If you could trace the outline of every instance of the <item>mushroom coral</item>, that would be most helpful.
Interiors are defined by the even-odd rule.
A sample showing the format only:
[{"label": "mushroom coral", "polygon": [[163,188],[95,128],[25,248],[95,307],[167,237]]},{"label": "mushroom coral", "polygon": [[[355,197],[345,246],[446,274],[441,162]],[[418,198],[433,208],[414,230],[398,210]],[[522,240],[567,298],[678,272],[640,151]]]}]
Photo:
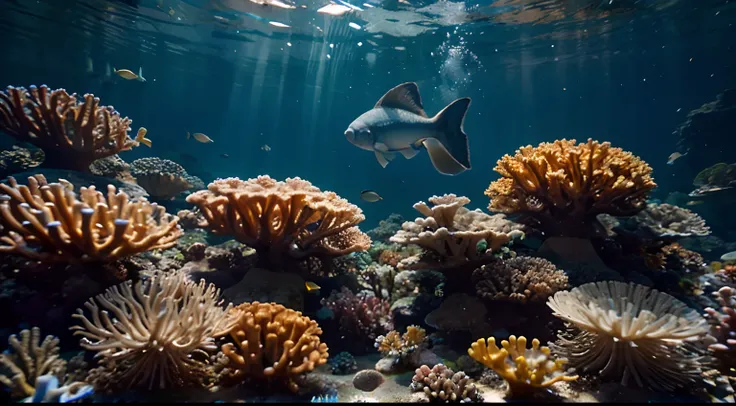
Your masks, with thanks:
[{"label": "mushroom coral", "polygon": [[[479,264],[495,259],[491,254],[514,239],[524,237],[522,226],[505,219],[503,215],[492,216],[477,210],[469,210],[463,207],[471,201],[466,197],[448,194],[441,196],[433,196],[428,199],[432,206],[424,202],[417,202],[413,207],[426,217],[417,218],[412,222],[404,222],[401,228],[389,241],[404,245],[415,244],[425,249],[426,253],[420,262],[409,265],[407,260],[399,264],[399,269],[442,268],[449,268],[469,264]],[[478,249],[481,242],[486,243],[486,249]]]},{"label": "mushroom coral", "polygon": [[106,197],[93,186],[80,188],[77,196],[73,191],[73,186],[63,179],[58,183],[48,183],[43,175],[28,178],[28,185],[18,185],[15,179],[10,176],[8,184],[0,184],[0,224],[3,228],[3,235],[0,239],[0,253],[20,254],[33,259],[48,262],[82,263],[87,262],[110,262],[134,254],[155,249],[166,249],[175,245],[182,232],[177,224],[178,218],[166,214],[165,209],[142,198],[136,201],[130,201],[128,195],[109,185]]},{"label": "mushroom coral", "polygon": [[645,208],[647,195],[656,185],[651,176],[652,168],[633,154],[611,146],[609,142],[601,143],[591,140],[576,145],[576,141],[563,139],[550,143],[542,143],[536,147],[529,146],[521,147],[513,157],[506,155],[499,160],[495,169],[502,177],[490,184],[485,194],[491,198],[489,210],[523,215],[534,220],[542,231],[556,235],[588,237],[593,231],[597,214],[605,213],[617,216],[628,216],[633,215]]},{"label": "mushroom coral", "polygon": [[85,94],[81,103],[75,94],[68,94],[65,89],[50,90],[46,85],[40,87],[32,86],[28,89],[9,86],[5,92],[0,92],[0,130],[23,142],[28,142],[42,149],[45,154],[44,165],[51,167],[89,172],[89,166],[94,160],[113,155],[119,152],[129,150],[140,144],[128,136],[131,120],[123,117],[111,106],[100,106],[98,98],[91,94]]},{"label": "mushroom coral", "polygon": [[320,342],[321,329],[316,322],[298,312],[275,303],[266,303],[252,302],[239,305],[231,311],[238,314],[236,324],[230,331],[230,336],[236,343],[227,343],[222,346],[222,351],[228,359],[229,378],[239,380],[247,379],[264,380],[268,382],[285,383],[291,391],[297,392],[298,385],[295,379],[302,374],[310,372],[315,368],[326,363],[329,354],[326,344]]},{"label": "mushroom coral", "polygon": [[282,182],[265,175],[245,181],[237,178],[219,179],[209,184],[208,189],[195,192],[187,197],[187,202],[197,205],[205,218],[207,227],[216,234],[233,236],[237,240],[255,249],[263,266],[268,268],[279,267],[286,257],[298,260],[314,257],[334,257],[368,249],[372,241],[355,226],[365,219],[361,209],[331,191],[322,191],[307,181],[299,178],[288,178]]}]

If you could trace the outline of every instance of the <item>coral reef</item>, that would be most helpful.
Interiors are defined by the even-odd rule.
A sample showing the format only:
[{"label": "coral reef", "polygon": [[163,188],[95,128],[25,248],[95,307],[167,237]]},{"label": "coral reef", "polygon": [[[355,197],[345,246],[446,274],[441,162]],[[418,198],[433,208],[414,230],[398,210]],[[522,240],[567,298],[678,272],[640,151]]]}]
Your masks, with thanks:
[{"label": "coral reef", "polygon": [[500,300],[509,299],[523,302],[532,301],[545,301],[551,295],[560,290],[567,289],[568,279],[564,271],[558,269],[550,262],[543,258],[527,257],[523,256],[504,260],[498,260],[490,264],[484,265],[473,272],[473,279],[478,296],[488,300]]},{"label": "coral reef", "polygon": [[532,339],[532,349],[527,349],[527,339],[522,336],[518,338],[512,334],[508,340],[502,340],[502,349],[498,348],[494,337],[490,337],[486,340],[480,339],[476,342],[472,343],[468,353],[472,358],[494,371],[507,382],[509,395],[514,396],[526,396],[534,393],[538,388],[545,388],[557,382],[577,380],[578,376],[565,375],[563,368],[566,362],[564,359],[552,359],[550,347],[540,346],[539,340]]},{"label": "coral reef", "polygon": [[[426,217],[416,219],[412,222],[403,223],[402,228],[389,240],[402,245],[415,244],[425,249],[428,253],[416,263],[402,261],[399,265],[399,269],[451,268],[469,263],[480,264],[494,258],[491,254],[497,251],[504,245],[517,238],[523,237],[522,226],[511,222],[502,217],[489,215],[477,209],[472,211],[462,207],[469,203],[470,199],[451,194],[440,196],[433,196],[427,200],[434,206],[430,207],[426,202],[418,202],[413,207]],[[486,249],[478,249],[481,242],[485,243]]]},{"label": "coral reef", "polygon": [[89,319],[80,308],[73,316],[82,323],[72,327],[75,335],[81,335],[80,347],[97,352],[102,359],[100,367],[90,373],[90,381],[98,389],[108,390],[118,388],[144,387],[149,389],[207,385],[214,374],[208,365],[209,356],[208,352],[218,350],[213,338],[229,333],[238,314],[230,311],[232,304],[225,309],[221,308],[220,291],[213,284],[207,285],[203,279],[198,284],[188,280],[182,272],[163,274],[157,273],[147,280],[137,282],[134,287],[130,280],[110,288],[106,292],[86,301],[85,306],[90,313]]},{"label": "coral reef", "polygon": [[397,331],[393,330],[384,335],[378,336],[375,341],[375,346],[384,358],[391,358],[394,365],[398,365],[412,367],[417,367],[419,356],[423,348],[426,347],[426,331],[418,326],[413,325],[407,327],[406,332],[402,335]]},{"label": "coral reef", "polygon": [[725,286],[712,293],[720,307],[716,309],[709,307],[705,309],[707,319],[711,327],[711,334],[717,339],[717,343],[711,344],[709,347],[714,353],[716,357],[721,363],[721,370],[726,371],[732,370],[736,365],[736,290],[730,286]]},{"label": "coral reef", "polygon": [[80,188],[76,196],[70,183],[62,180],[58,183],[48,183],[43,176],[28,177],[28,186],[20,185],[11,177],[8,185],[0,184],[0,217],[4,235],[0,239],[4,243],[0,248],[0,252],[20,254],[33,259],[51,262],[108,262],[137,253],[157,249],[164,249],[174,246],[181,233],[176,217],[167,215],[164,208],[142,198],[137,201],[130,201],[128,195],[122,192],[117,192],[114,186],[108,185],[106,197],[93,186]]},{"label": "coral reef", "polygon": [[109,178],[113,178],[120,181],[132,183],[136,183],[135,178],[131,175],[131,166],[116,154],[108,157],[98,159],[93,162],[92,163],[89,168],[92,174]]},{"label": "coral reef", "polygon": [[634,216],[627,220],[627,222],[633,222],[638,226],[643,228],[654,238],[668,237],[706,236],[710,234],[710,230],[703,219],[695,213],[687,209],[665,203],[661,204],[653,203],[649,203],[646,208]]},{"label": "coral reef", "polygon": [[708,324],[698,313],[670,295],[638,284],[607,281],[586,284],[569,291],[558,292],[549,298],[548,305],[556,316],[576,327],[561,334],[552,348],[559,354],[567,358],[572,366],[581,371],[593,372],[605,379],[619,379],[625,386],[632,379],[640,387],[648,387],[658,390],[672,390],[689,385],[699,378],[701,370],[701,357],[696,350],[686,344],[703,340],[708,332]]},{"label": "coral reef", "polygon": [[502,177],[490,184],[485,194],[491,198],[488,210],[522,215],[547,234],[580,237],[585,237],[595,234],[596,215],[603,213],[619,216],[630,216],[646,208],[647,193],[657,186],[650,175],[652,168],[637,157],[619,148],[613,147],[607,142],[601,143],[591,140],[576,145],[576,141],[563,139],[550,143],[542,143],[536,147],[529,146],[521,147],[514,156],[506,155],[499,160],[495,169]]},{"label": "coral reef", "polygon": [[456,373],[443,364],[438,364],[431,368],[426,365],[417,368],[410,384],[410,389],[415,392],[424,392],[430,401],[469,403],[474,402],[480,403],[484,401],[474,382],[461,371]]},{"label": "coral reef", "polygon": [[236,342],[224,344],[222,350],[229,360],[227,375],[229,379],[241,380],[248,379],[285,383],[291,391],[297,392],[298,388],[296,378],[327,362],[328,354],[326,344],[319,342],[322,331],[316,322],[298,312],[277,304],[253,302],[241,304],[232,310],[232,314],[237,314],[237,324],[230,330],[230,337]]},{"label": "coral reef", "polygon": [[374,242],[389,242],[389,238],[395,234],[400,229],[404,220],[402,216],[393,212],[389,217],[379,222],[379,226],[366,232],[366,233]]},{"label": "coral reef", "polygon": [[340,291],[332,291],[329,297],[322,299],[321,304],[333,312],[335,318],[339,323],[340,332],[350,339],[363,343],[366,347],[373,346],[375,339],[380,335],[384,334],[393,329],[393,324],[390,309],[390,302],[371,295],[364,291],[360,292],[356,295],[346,287],[342,287]]},{"label": "coral reef", "polygon": [[383,299],[390,300],[392,299],[392,294],[394,291],[394,285],[396,277],[396,269],[389,265],[372,264],[357,271],[358,282],[362,287],[373,291],[376,296]]},{"label": "coral reef", "polygon": [[5,92],[0,92],[0,129],[20,141],[31,143],[44,151],[45,156],[44,165],[51,167],[77,170],[87,172],[91,163],[98,159],[131,149],[140,143],[128,136],[131,120],[123,117],[110,106],[100,106],[98,98],[91,94],[85,94],[81,103],[75,94],[68,94],[65,89],[50,90],[46,85],[40,87],[32,86],[28,89],[9,86]]},{"label": "coral reef", "polygon": [[343,351],[328,360],[329,366],[330,364],[332,374],[339,375],[347,375],[352,373],[358,369],[357,364],[355,358],[348,352]]},{"label": "coral reef", "polygon": [[198,206],[206,220],[208,228],[217,234],[230,235],[240,242],[254,248],[266,268],[280,267],[286,257],[301,260],[311,256],[328,258],[366,250],[370,247],[371,240],[355,226],[365,218],[360,209],[332,192],[322,191],[308,182],[299,178],[288,178],[283,182],[277,181],[266,175],[245,181],[235,178],[220,179],[208,185],[208,189],[196,192],[187,197],[187,201]]},{"label": "coral reef", "polygon": [[130,165],[131,173],[136,179],[137,184],[141,186],[150,194],[152,198],[161,199],[172,199],[181,193],[194,187],[187,179],[188,175],[183,167],[172,161],[155,157],[136,159]]},{"label": "coral reef", "polygon": [[19,399],[33,396],[36,390],[36,380],[43,375],[53,375],[62,380],[66,370],[66,361],[60,358],[59,339],[50,335],[41,342],[40,328],[35,327],[30,330],[21,330],[20,335],[20,341],[16,335],[11,335],[8,340],[9,348],[6,352],[0,355],[0,382],[9,390],[12,398]]}]

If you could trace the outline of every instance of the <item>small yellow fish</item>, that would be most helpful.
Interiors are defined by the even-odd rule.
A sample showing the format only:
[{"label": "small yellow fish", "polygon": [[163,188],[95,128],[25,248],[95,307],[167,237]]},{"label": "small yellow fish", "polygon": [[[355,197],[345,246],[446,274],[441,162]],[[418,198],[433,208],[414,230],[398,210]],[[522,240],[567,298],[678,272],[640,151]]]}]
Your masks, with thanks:
[{"label": "small yellow fish", "polygon": [[202,133],[195,133],[191,134],[187,131],[186,139],[190,139],[192,137],[199,142],[204,143],[213,143],[214,141],[206,135]]},{"label": "small yellow fish", "polygon": [[305,286],[307,290],[307,292],[311,292],[320,290],[321,288],[320,286],[313,282],[305,282]]},{"label": "small yellow fish", "polygon": [[141,127],[138,131],[135,140],[136,141],[150,148],[152,145],[152,141],[144,136],[147,134],[147,130],[145,127]]},{"label": "small yellow fish", "polygon": [[266,152],[271,151],[271,147],[269,145],[265,144],[259,149],[266,151]]}]

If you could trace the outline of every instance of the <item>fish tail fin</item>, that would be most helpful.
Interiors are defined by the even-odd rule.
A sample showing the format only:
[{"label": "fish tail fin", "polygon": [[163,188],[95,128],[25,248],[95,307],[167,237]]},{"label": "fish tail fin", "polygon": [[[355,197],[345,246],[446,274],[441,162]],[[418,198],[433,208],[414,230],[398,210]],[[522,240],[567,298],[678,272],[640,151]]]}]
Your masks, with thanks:
[{"label": "fish tail fin", "polygon": [[428,138],[422,142],[427,149],[433,164],[440,173],[451,175],[455,175],[467,170],[471,169],[468,138],[463,128],[464,119],[471,101],[471,98],[461,98],[452,102],[436,115],[433,119],[437,127],[438,138]]},{"label": "fish tail fin", "polygon": [[142,71],[142,67],[139,67],[139,69],[138,76],[140,81],[145,82],[146,80],[143,76]]},{"label": "fish tail fin", "polygon": [[186,139],[189,140],[191,136],[190,132],[187,131],[186,134]]}]

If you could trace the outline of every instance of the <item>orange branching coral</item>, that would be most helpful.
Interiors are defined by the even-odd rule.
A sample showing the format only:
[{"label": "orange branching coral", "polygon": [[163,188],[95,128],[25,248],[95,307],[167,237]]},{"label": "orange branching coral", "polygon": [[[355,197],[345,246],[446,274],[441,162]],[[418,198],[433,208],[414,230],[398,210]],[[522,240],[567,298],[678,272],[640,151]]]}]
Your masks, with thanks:
[{"label": "orange branching coral", "polygon": [[541,143],[538,147],[527,146],[520,148],[513,157],[506,155],[499,160],[495,169],[503,177],[491,183],[485,194],[491,198],[489,210],[498,212],[526,214],[536,220],[544,231],[555,234],[588,234],[597,214],[604,213],[619,216],[629,216],[635,214],[646,207],[647,193],[657,186],[650,175],[652,168],[633,154],[611,146],[608,142],[601,143],[591,140],[576,145],[576,141],[563,139],[550,143]]},{"label": "orange branching coral", "polygon": [[18,184],[11,176],[7,185],[0,183],[0,223],[3,227],[3,235],[0,239],[0,252],[20,254],[40,261],[73,263],[84,262],[109,262],[134,254],[155,249],[164,249],[172,247],[183,231],[177,225],[178,217],[167,215],[164,208],[142,198],[137,201],[130,201],[128,195],[109,185],[106,197],[93,186],[80,188],[77,197],[70,182],[61,179],[59,183],[48,183],[43,175],[28,178],[28,186]]},{"label": "orange branching coral", "polygon": [[394,364],[399,364],[414,367],[419,366],[420,353],[426,345],[426,331],[420,327],[412,325],[407,327],[407,329],[403,336],[397,331],[393,330],[389,332],[384,336],[382,335],[376,338],[375,346],[382,355],[394,359]]},{"label": "orange branching coral", "polygon": [[87,172],[91,163],[95,160],[131,149],[140,144],[128,136],[131,120],[123,117],[110,106],[99,106],[99,99],[91,94],[85,94],[81,103],[75,94],[69,94],[63,89],[51,90],[45,85],[39,87],[33,86],[28,89],[9,86],[5,92],[0,92],[0,129],[19,140],[36,145],[45,152],[45,164],[51,167],[77,170]]},{"label": "orange branching coral", "polygon": [[518,338],[512,334],[508,341],[503,339],[501,350],[497,347],[495,338],[491,337],[486,340],[480,339],[476,342],[472,343],[468,353],[472,358],[499,374],[508,384],[509,395],[519,396],[527,395],[539,388],[545,388],[557,382],[577,380],[579,376],[569,376],[564,374],[564,366],[566,361],[562,359],[552,360],[551,351],[547,346],[540,346],[539,339],[533,339],[531,349],[526,349],[527,339],[522,336]]},{"label": "orange branching coral", "polygon": [[326,344],[320,342],[321,329],[316,322],[298,312],[278,304],[253,302],[242,304],[232,310],[240,313],[236,325],[229,333],[235,344],[229,343],[222,346],[222,350],[229,360],[230,378],[241,380],[249,378],[258,380],[277,381],[287,384],[290,390],[297,391],[298,385],[295,379],[302,374],[307,373],[327,362],[328,350]]},{"label": "orange branching coral", "polygon": [[79,345],[88,350],[95,351],[103,358],[101,367],[94,371],[92,382],[98,389],[127,388],[133,387],[162,388],[205,385],[215,375],[208,366],[209,352],[217,349],[213,338],[227,334],[234,324],[237,313],[230,312],[232,305],[225,309],[221,308],[220,291],[212,284],[207,285],[204,280],[194,284],[182,271],[166,274],[154,274],[151,278],[132,286],[131,281],[126,281],[87,301],[85,306],[91,314],[89,320],[80,308],[73,317],[81,321],[81,325],[73,326],[74,334],[84,336]]},{"label": "orange branching coral", "polygon": [[371,240],[355,226],[365,219],[361,209],[332,192],[322,191],[307,181],[297,178],[288,178],[283,182],[277,181],[266,175],[244,181],[237,178],[219,179],[208,185],[208,190],[198,191],[187,197],[187,202],[195,204],[200,208],[210,230],[217,234],[230,235],[259,252],[259,260],[266,260],[272,265],[280,263],[285,254],[297,260],[313,256],[341,256],[352,252],[368,250]]}]

